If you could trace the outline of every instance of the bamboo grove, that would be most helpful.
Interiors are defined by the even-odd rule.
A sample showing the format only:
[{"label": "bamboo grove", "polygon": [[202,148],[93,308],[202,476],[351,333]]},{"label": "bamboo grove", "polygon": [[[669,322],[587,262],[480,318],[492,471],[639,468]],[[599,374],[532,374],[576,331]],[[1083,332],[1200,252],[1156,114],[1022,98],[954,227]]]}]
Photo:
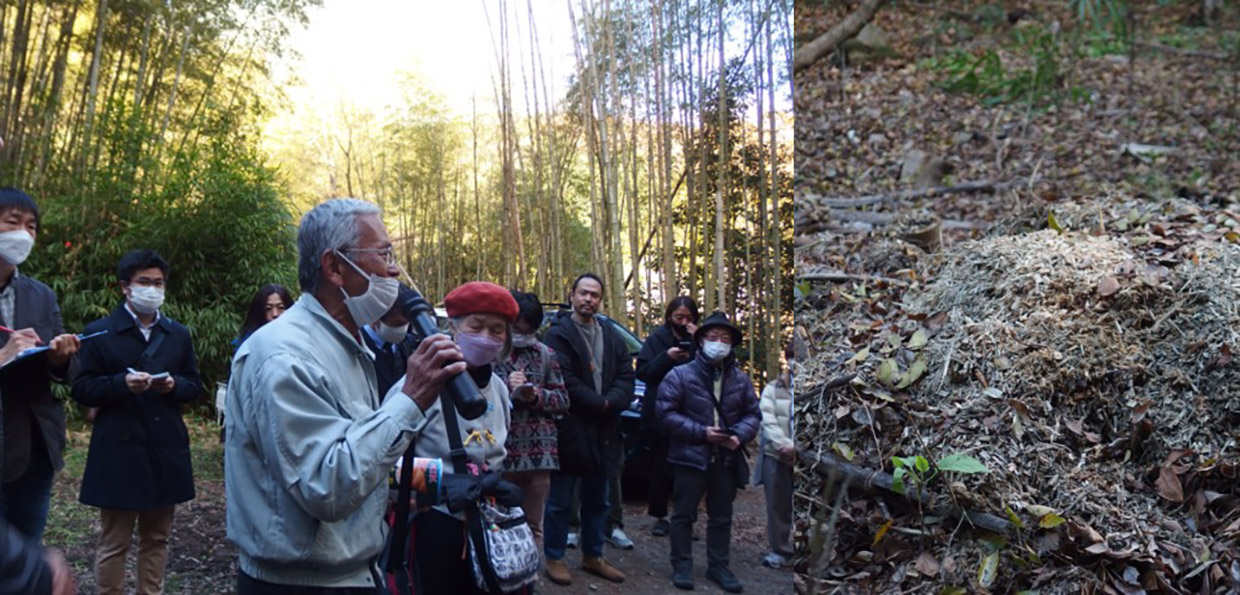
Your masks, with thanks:
[{"label": "bamboo grove", "polygon": [[[5,0],[0,8],[0,184],[18,186],[35,197],[43,211],[37,246],[22,270],[57,290],[67,330],[76,330],[112,309],[120,298],[113,271],[121,253],[141,246],[157,250],[172,263],[167,311],[191,329],[207,381],[224,380],[243,308],[256,287],[272,281],[295,287],[294,228],[301,211],[329,196],[357,196],[381,204],[406,268],[435,299],[465,279],[486,279],[537,292],[547,301],[562,301],[571,278],[588,269],[603,275],[608,289],[606,309],[643,335],[659,318],[666,299],[682,292],[730,313],[749,329],[755,370],[777,371],[781,329],[789,326],[791,282],[791,118],[790,106],[791,2],[784,0],[691,1],[579,0],[562,3],[486,0],[486,20],[463,32],[488,44],[496,57],[493,93],[479,95],[467,106],[447,106],[432,85],[413,73],[400,74],[405,100],[379,113],[343,105],[324,114],[293,104],[270,68],[287,48],[291,31],[307,23],[319,0]],[[576,42],[571,76],[549,74],[543,43],[551,35]],[[295,142],[273,147],[267,125],[279,110],[305,112]],[[543,14],[571,10],[572,30],[547,32]]]},{"label": "bamboo grove", "polygon": [[274,169],[266,165],[259,149],[258,125],[278,96],[267,76],[267,63],[281,52],[291,29],[304,23],[316,0],[7,0],[0,4],[0,106],[0,184],[16,186],[34,196],[42,212],[36,248],[21,270],[48,283],[58,294],[66,329],[79,331],[86,323],[107,313],[121,300],[114,274],[118,257],[130,248],[155,248],[172,263],[167,312],[190,327],[207,381],[223,380],[244,305],[258,286],[271,281],[294,285],[294,214]]},{"label": "bamboo grove", "polygon": [[[328,196],[351,195],[372,199],[384,208],[405,268],[436,299],[461,282],[481,278],[536,292],[547,302],[565,301],[569,282],[582,271],[594,271],[605,279],[605,310],[643,335],[660,322],[664,303],[677,294],[693,295],[706,310],[723,309],[740,321],[752,339],[741,351],[755,371],[777,373],[782,330],[790,325],[792,202],[791,182],[790,45],[791,2],[784,0],[687,1],[639,0],[570,0],[565,3],[502,0],[483,2],[494,61],[492,92],[454,110],[414,72],[403,75],[403,103],[378,112],[343,104],[303,116],[295,130],[273,153],[293,184],[292,193],[303,207]],[[550,35],[573,39],[574,70],[566,83],[548,73],[546,41]],[[568,11],[572,31],[547,31],[547,12]]]}]

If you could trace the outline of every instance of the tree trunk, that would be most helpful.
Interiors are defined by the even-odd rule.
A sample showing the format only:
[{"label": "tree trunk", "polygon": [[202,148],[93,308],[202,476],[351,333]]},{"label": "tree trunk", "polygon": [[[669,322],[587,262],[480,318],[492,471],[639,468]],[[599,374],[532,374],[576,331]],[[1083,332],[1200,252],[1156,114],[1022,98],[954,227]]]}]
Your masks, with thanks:
[{"label": "tree trunk", "polygon": [[78,167],[80,172],[86,164],[85,160],[90,144],[93,128],[95,112],[95,104],[98,91],[99,74],[101,58],[103,38],[107,20],[107,0],[99,0],[97,12],[96,37],[91,62],[88,87],[86,97],[84,131],[78,154]]},{"label": "tree trunk", "polygon": [[831,53],[840,44],[858,34],[861,30],[875,15],[883,0],[862,0],[860,6],[829,30],[796,50],[793,60],[794,70],[799,71],[811,65],[819,59]]},{"label": "tree trunk", "polygon": [[727,280],[724,269],[724,194],[727,183],[727,169],[730,164],[730,158],[727,141],[726,63],[724,49],[725,31],[722,0],[717,0],[719,77],[718,82],[719,157],[716,163],[717,171],[717,184],[715,196],[715,221],[714,274],[712,278],[716,284],[718,309],[728,311],[728,301],[726,297]]},{"label": "tree trunk", "polygon": [[[770,326],[770,344],[776,348],[767,350],[767,365],[768,377],[775,378],[781,371],[779,361],[783,343],[782,320],[782,303],[781,294],[784,281],[784,271],[783,250],[781,246],[782,231],[786,223],[780,215],[780,196],[777,183],[778,179],[775,92],[776,80],[774,69],[774,61],[772,22],[770,18],[766,23],[767,77],[766,87],[769,113],[768,121],[769,129],[769,193],[771,205],[770,232],[771,255],[773,260],[773,268],[769,276],[771,284],[767,311],[771,317]],[[787,61],[781,63],[786,69]]]}]

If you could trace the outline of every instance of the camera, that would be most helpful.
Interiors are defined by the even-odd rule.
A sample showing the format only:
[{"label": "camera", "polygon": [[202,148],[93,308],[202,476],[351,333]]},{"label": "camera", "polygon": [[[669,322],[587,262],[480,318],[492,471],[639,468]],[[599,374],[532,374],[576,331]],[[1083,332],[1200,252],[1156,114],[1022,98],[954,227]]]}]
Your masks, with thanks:
[{"label": "camera", "polygon": [[678,340],[676,347],[682,350],[687,352],[691,351],[693,346],[693,342],[691,338],[684,338]]},{"label": "camera", "polygon": [[[463,372],[453,376],[444,387],[460,415],[467,420],[473,420],[483,415],[487,409],[487,404],[475,383],[468,373]],[[401,283],[397,299],[397,303],[401,311],[409,320],[415,332],[424,338],[440,332],[436,324],[431,305],[415,290]]]}]

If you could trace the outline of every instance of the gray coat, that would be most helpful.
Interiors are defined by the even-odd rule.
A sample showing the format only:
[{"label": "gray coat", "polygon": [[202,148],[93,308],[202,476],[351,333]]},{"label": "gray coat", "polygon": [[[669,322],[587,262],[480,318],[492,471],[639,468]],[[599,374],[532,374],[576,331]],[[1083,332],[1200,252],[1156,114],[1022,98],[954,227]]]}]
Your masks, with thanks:
[{"label": "gray coat", "polygon": [[[37,355],[16,361],[0,369],[0,397],[3,401],[3,478],[6,483],[16,480],[26,471],[30,459],[34,427],[38,429],[40,442],[57,472],[63,465],[62,453],[65,445],[65,412],[62,402],[53,396],[50,383],[57,378],[67,382],[74,361],[58,370],[49,369],[46,351]],[[4,322],[12,329],[33,328],[45,344],[64,332],[56,295],[46,284],[16,272],[12,282],[14,293],[14,320]],[[10,337],[6,333],[0,339],[0,347],[7,343]]]}]

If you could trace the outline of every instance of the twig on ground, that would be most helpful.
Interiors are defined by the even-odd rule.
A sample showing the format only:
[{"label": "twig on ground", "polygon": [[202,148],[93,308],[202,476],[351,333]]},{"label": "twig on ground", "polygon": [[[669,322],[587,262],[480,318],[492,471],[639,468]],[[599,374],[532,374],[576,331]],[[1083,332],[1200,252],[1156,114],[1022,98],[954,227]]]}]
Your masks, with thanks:
[{"label": "twig on ground", "polygon": [[[803,460],[811,462],[811,468],[816,472],[829,477],[838,474],[846,483],[855,482],[863,489],[868,490],[880,489],[902,496],[911,502],[927,504],[931,503],[932,498],[922,490],[916,496],[908,493],[900,494],[892,489],[893,477],[884,471],[871,469],[850,463],[829,453],[815,457],[813,453],[805,449],[799,449],[798,454]],[[931,510],[935,514],[956,519],[962,518],[977,528],[1004,535],[1010,528],[1009,521],[994,515],[955,507],[946,507]]]},{"label": "twig on ground", "polygon": [[1173,47],[1153,42],[1141,41],[1135,41],[1134,45],[1145,48],[1154,50],[1183,56],[1198,57],[1216,60],[1225,60],[1229,59],[1229,55],[1225,53],[1212,52]]},{"label": "twig on ground", "polygon": [[814,272],[802,274],[797,276],[797,280],[810,281],[847,282],[851,281],[866,282],[881,282],[894,285],[905,286],[909,284],[907,281],[886,277],[878,276],[851,274],[834,272]]},{"label": "twig on ground", "polygon": [[812,194],[804,194],[798,198],[797,203],[820,208],[842,208],[873,205],[895,200],[906,200],[959,193],[972,192],[998,192],[1019,184],[1019,181],[997,182],[993,180],[965,182],[950,186],[941,186],[870,195],[852,198],[842,197],[824,197]]}]

